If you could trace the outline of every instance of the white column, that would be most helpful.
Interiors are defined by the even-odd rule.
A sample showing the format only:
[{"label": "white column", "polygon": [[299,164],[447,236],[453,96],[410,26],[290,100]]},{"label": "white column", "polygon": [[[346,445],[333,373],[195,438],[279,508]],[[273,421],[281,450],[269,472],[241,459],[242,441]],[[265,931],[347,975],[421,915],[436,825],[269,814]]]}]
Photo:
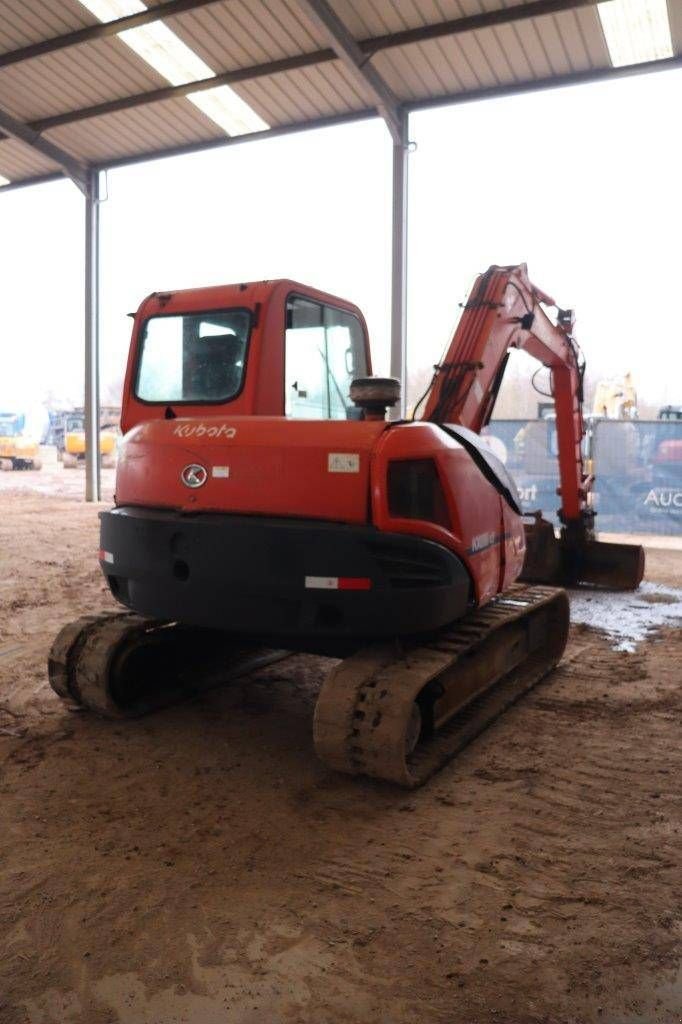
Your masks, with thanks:
[{"label": "white column", "polygon": [[85,199],[86,204],[85,213],[85,376],[84,399],[85,425],[85,501],[101,501],[99,419],[100,398],[99,393],[99,171],[89,171],[88,186]]},{"label": "white column", "polygon": [[403,111],[402,119],[401,142],[393,142],[392,207],[392,268],[391,291],[391,351],[390,374],[401,382],[401,399],[400,408],[395,410],[395,417],[404,417],[406,408],[406,363],[407,335],[406,326],[407,280],[408,176],[408,115]]}]

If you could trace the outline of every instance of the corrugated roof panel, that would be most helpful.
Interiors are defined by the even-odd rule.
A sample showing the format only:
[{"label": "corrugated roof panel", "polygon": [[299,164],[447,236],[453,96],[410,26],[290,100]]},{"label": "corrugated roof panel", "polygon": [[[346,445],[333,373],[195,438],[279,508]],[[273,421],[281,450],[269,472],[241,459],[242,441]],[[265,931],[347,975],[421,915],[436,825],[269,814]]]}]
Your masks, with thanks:
[{"label": "corrugated roof panel", "polygon": [[521,6],[531,0],[388,0],[334,0],[333,7],[356,38],[390,32],[453,20],[488,12]]},{"label": "corrugated roof panel", "polygon": [[523,46],[521,39],[513,25],[502,25],[492,30],[493,35],[505,56],[516,81],[528,80],[537,77],[535,69],[531,63],[528,55]]},{"label": "corrugated roof panel", "polygon": [[[456,35],[450,35],[410,49],[413,59],[418,62],[420,78],[437,93],[447,89],[457,92],[463,89],[476,87],[478,81],[460,46]],[[437,23],[451,17],[460,17],[463,11],[456,0],[444,0],[406,0],[399,9],[403,28],[414,28]],[[394,60],[392,67],[397,74],[396,64]],[[428,71],[426,65],[431,66]]]},{"label": "corrugated roof panel", "polygon": [[271,3],[264,0],[233,0],[229,4],[219,3],[173,19],[172,29],[215,71],[247,66],[317,49],[325,45],[318,35],[282,1]]},{"label": "corrugated roof panel", "polygon": [[481,88],[492,87],[500,83],[494,70],[490,65],[476,33],[467,33],[457,37],[456,43],[463,55],[478,83],[474,88]]},{"label": "corrugated roof panel", "polygon": [[[426,21],[411,1],[401,6],[394,0],[389,4],[356,0],[346,0],[338,9],[353,34],[357,37],[368,38],[423,25]],[[425,68],[425,59],[413,48],[413,60],[401,59],[397,49],[383,50],[372,58],[373,64],[385,78],[398,97],[412,98],[422,95],[428,90],[427,81],[434,81],[433,72]],[[443,20],[439,14],[436,20]]]},{"label": "corrugated roof panel", "polygon": [[[406,28],[413,28],[446,20],[480,12],[483,8],[479,0],[406,0],[393,0],[389,3],[378,0],[335,0],[334,8],[351,32],[357,38],[399,31]],[[499,0],[486,3],[486,9],[493,9],[504,6]]]},{"label": "corrugated roof panel", "polygon": [[371,99],[361,91],[356,81],[340,62],[331,62],[318,66],[289,72],[285,72],[232,86],[273,128],[285,124],[302,122],[309,118],[326,117],[373,107]]},{"label": "corrugated roof panel", "polygon": [[453,63],[448,61],[444,55],[453,47],[443,47],[440,41],[433,41],[406,48],[410,63],[418,73],[418,78],[411,90],[413,98],[418,98],[422,96],[441,94],[445,92],[460,92],[465,88],[462,78],[453,67]]},{"label": "corrugated roof panel", "polygon": [[342,113],[347,110],[354,111],[370,108],[374,105],[368,92],[343,63],[337,61],[319,65],[315,72],[316,76],[315,81],[322,95],[326,97],[333,108],[333,113]]},{"label": "corrugated roof panel", "polygon": [[0,21],[0,53],[8,52],[30,44],[67,33],[89,25],[96,24],[96,19],[83,7],[77,3],[56,3],[52,0],[2,0],[2,17]]},{"label": "corrugated roof panel", "polygon": [[[324,79],[320,68],[310,68],[285,73],[272,77],[268,81],[273,88],[275,98],[279,97],[283,105],[292,103],[290,120],[295,121],[314,119],[347,110],[348,107],[344,100],[334,101],[329,98],[330,89],[329,78]],[[337,92],[341,98],[345,89],[342,79],[337,76],[332,79],[331,93]]]},{"label": "corrugated roof panel", "polygon": [[494,70],[495,76],[499,84],[507,84],[518,81],[508,56],[500,44],[498,29],[488,28],[473,33],[489,67]]},{"label": "corrugated roof panel", "polygon": [[267,0],[267,6],[290,34],[297,43],[300,52],[304,52],[310,49],[318,49],[326,47],[328,43],[326,35],[313,24],[295,0]]},{"label": "corrugated roof panel", "polygon": [[31,148],[13,139],[0,141],[0,174],[7,178],[12,182],[55,172],[61,170],[53,162]]},{"label": "corrugated roof panel", "polygon": [[519,23],[514,27],[517,35],[534,73],[533,77],[538,78],[548,77],[553,73],[540,28],[544,19],[530,19]]},{"label": "corrugated roof panel", "polygon": [[[339,0],[334,8],[351,35],[358,39],[365,39],[369,36],[379,36],[383,30],[377,20],[373,10],[374,5],[370,3],[365,3],[361,0]],[[374,33],[371,29],[374,14]]]},{"label": "corrugated roof panel", "polygon": [[239,85],[239,95],[273,127],[299,121],[303,118],[303,114],[297,102],[296,97],[287,87],[284,75],[278,75],[265,78],[258,79]]},{"label": "corrugated roof panel", "polygon": [[572,68],[557,22],[553,16],[549,16],[537,20],[539,35],[550,66],[552,76],[569,74]]},{"label": "corrugated roof panel", "polygon": [[[412,46],[389,51],[382,51],[373,58],[373,65],[399,99],[413,99],[425,94],[428,88],[427,80],[433,81],[433,77],[428,65],[428,60],[423,57],[418,46]],[[426,76],[422,73],[426,67]]]},{"label": "corrugated roof panel", "polygon": [[668,0],[668,11],[674,54],[682,54],[682,4],[675,0]]},{"label": "corrugated roof panel", "polygon": [[314,78],[317,73],[315,69],[295,71],[280,75],[268,80],[273,96],[277,100],[291,112],[290,120],[296,122],[319,118],[328,112],[328,105],[323,98],[310,84],[309,74]]},{"label": "corrugated roof panel", "polygon": [[143,92],[167,84],[163,78],[135,55],[116,36],[65,49],[37,58],[0,69],[0,105],[20,120],[33,120],[138,92]]},{"label": "corrugated roof panel", "polygon": [[568,11],[554,16],[572,71],[588,71],[592,66],[582,33],[580,24],[577,19],[574,11]]},{"label": "corrugated roof panel", "polygon": [[[336,8],[337,12],[351,32],[356,38],[367,38],[406,27],[403,21],[394,9],[380,12],[374,3],[355,0],[347,0]],[[380,72],[398,96],[398,84],[404,78],[410,95],[410,86],[414,89],[415,70],[406,65],[400,67],[396,61],[394,49],[381,52],[381,61],[378,55],[371,59],[378,71],[380,62],[382,70]]]},{"label": "corrugated roof panel", "polygon": [[[461,81],[449,63],[445,48],[438,50],[439,43],[434,43],[428,48],[416,44],[401,54],[397,49],[383,50],[372,58],[373,63],[399,97],[411,98],[441,92],[445,82],[454,82],[454,89],[461,89]],[[391,4],[353,0],[342,0],[336,9],[356,38],[365,38],[418,27],[443,20],[443,15],[436,0],[425,0],[419,3],[414,0],[392,0]],[[458,10],[456,17],[462,13]]]},{"label": "corrugated roof panel", "polygon": [[334,7],[341,19],[355,38],[366,38],[370,36],[379,35],[386,32],[386,18],[392,19],[394,27],[397,23],[398,28],[404,27],[400,20],[396,18],[393,11],[384,12],[383,17],[378,14],[376,4],[370,0],[340,0]]},{"label": "corrugated roof panel", "polygon": [[444,91],[460,92],[479,87],[480,83],[457,37],[435,40],[429,44],[429,58],[433,63],[434,68],[443,84]]},{"label": "corrugated roof panel", "polygon": [[[600,18],[596,7],[580,9],[573,12],[580,27],[581,34],[590,59],[591,66],[595,68],[602,68],[611,66],[611,61]],[[678,5],[681,12],[682,12],[682,5]]]},{"label": "corrugated roof panel", "polygon": [[608,65],[608,57],[596,12],[584,10],[525,20],[521,22],[446,37],[377,54],[372,61],[400,99],[408,101],[433,96],[520,82]]},{"label": "corrugated roof panel", "polygon": [[420,44],[410,47],[411,52],[410,59],[418,71],[420,80],[423,82],[428,94],[432,95],[449,91],[456,92],[462,91],[466,87],[460,74],[456,68],[454,61],[448,59],[447,50],[453,47],[443,47],[441,40],[436,40],[428,43]]},{"label": "corrugated roof panel", "polygon": [[53,129],[45,133],[48,138],[84,161],[105,161],[108,157],[119,158],[149,151],[224,138],[224,133],[209,119],[185,99],[174,99],[135,109],[114,113]]}]

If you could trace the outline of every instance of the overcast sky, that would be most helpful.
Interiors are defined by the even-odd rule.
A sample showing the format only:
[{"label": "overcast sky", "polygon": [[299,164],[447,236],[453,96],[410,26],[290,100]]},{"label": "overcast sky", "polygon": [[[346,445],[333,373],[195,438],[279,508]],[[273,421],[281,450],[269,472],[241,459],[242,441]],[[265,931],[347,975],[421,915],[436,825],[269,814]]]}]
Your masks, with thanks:
[{"label": "overcast sky", "polygon": [[[653,404],[682,403],[682,330],[678,308],[682,231],[680,110],[682,70],[425,112],[411,118],[411,136],[418,148],[410,157],[409,366],[426,367],[438,358],[471,278],[492,263],[527,262],[532,281],[577,312],[579,337],[593,376],[632,372],[641,393]],[[390,242],[390,146],[386,130],[378,120],[120,169],[108,175],[108,199],[102,208],[102,384],[122,377],[131,325],[127,316],[150,291],[273,277],[292,277],[353,300],[367,313],[377,372],[388,370]],[[23,393],[42,398],[48,389],[76,400],[82,395],[83,267],[83,215],[81,194],[66,181],[0,195],[0,401]]]}]

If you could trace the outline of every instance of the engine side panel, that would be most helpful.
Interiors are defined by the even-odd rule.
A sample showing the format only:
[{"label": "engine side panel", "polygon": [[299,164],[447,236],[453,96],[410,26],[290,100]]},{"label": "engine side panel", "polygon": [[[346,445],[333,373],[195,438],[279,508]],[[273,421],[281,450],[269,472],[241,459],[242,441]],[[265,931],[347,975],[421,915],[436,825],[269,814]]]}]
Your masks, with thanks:
[{"label": "engine side panel", "polygon": [[[485,477],[462,445],[434,425],[421,422],[397,425],[383,434],[378,441],[372,467],[372,496],[373,520],[379,529],[422,536],[446,546],[460,558],[471,575],[476,603],[484,604],[517,578],[522,569],[525,545],[522,518],[513,511],[498,491]],[[385,482],[391,460],[427,459],[435,461],[448,509],[451,528],[419,519],[397,518],[391,515]]]}]

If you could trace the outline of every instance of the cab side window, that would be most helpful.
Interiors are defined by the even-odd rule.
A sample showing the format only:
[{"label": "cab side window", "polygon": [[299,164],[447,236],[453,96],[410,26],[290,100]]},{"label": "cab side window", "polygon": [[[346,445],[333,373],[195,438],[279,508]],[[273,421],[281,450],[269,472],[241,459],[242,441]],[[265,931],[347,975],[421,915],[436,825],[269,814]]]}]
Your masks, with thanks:
[{"label": "cab side window", "polygon": [[357,317],[346,311],[297,296],[291,296],[287,301],[285,344],[285,413],[287,417],[305,419],[346,419],[352,417],[354,408],[348,397],[351,380],[367,374],[367,368],[363,328]]}]

